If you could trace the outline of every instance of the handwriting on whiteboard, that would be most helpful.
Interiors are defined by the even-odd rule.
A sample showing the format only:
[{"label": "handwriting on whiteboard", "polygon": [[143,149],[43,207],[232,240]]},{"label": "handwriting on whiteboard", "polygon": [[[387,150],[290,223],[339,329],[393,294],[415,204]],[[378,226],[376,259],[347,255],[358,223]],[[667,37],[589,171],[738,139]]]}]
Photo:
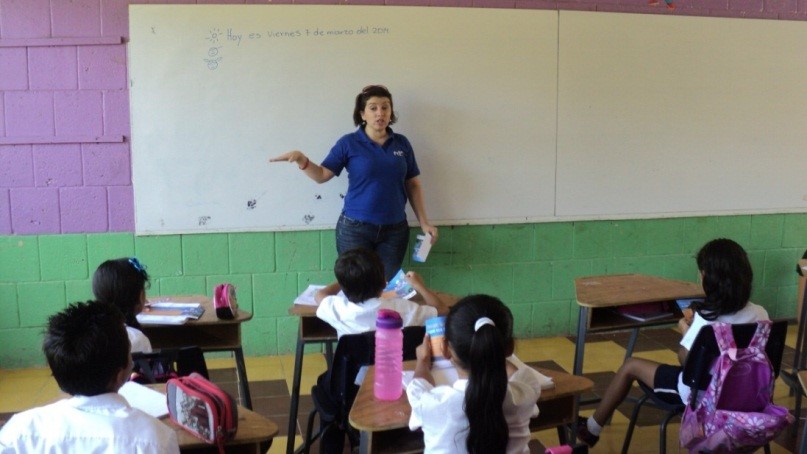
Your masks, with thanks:
[{"label": "handwriting on whiteboard", "polygon": [[223,29],[216,27],[211,27],[204,38],[210,45],[207,50],[207,54],[202,60],[209,70],[216,70],[224,59],[223,48],[227,45],[240,46],[247,43],[261,41],[266,42],[281,39],[308,39],[369,37],[371,35],[388,35],[392,34],[391,28],[386,26],[363,26],[343,28],[322,28],[318,27],[281,30],[248,31],[225,27]]}]

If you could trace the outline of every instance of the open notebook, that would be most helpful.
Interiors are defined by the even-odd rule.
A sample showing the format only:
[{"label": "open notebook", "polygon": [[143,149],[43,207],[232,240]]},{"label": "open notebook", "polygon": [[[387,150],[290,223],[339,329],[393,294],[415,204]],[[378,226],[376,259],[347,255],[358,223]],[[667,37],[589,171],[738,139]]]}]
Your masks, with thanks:
[{"label": "open notebook", "polygon": [[168,414],[166,395],[138,383],[129,381],[124,384],[118,391],[129,403],[133,407],[141,410],[157,418],[160,418]]}]

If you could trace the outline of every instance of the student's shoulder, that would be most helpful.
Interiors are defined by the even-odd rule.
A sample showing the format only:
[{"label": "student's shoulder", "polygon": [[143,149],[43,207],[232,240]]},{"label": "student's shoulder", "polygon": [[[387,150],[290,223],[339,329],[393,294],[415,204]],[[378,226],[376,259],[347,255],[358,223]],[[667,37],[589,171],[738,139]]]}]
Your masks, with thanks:
[{"label": "student's shoulder", "polygon": [[381,307],[393,309],[399,311],[426,311],[428,312],[432,310],[436,313],[436,309],[434,307],[423,304],[419,304],[413,301],[401,298],[383,298],[379,299]]},{"label": "student's shoulder", "polygon": [[60,410],[64,405],[67,400],[64,399],[44,406],[31,408],[13,415],[0,429],[0,434],[5,436],[9,435],[25,433],[43,426],[45,424],[53,421],[53,418],[58,418],[62,411]]},{"label": "student's shoulder", "polygon": [[762,306],[749,301],[744,309],[747,309],[752,312],[756,320],[770,320],[769,315],[766,309]]}]

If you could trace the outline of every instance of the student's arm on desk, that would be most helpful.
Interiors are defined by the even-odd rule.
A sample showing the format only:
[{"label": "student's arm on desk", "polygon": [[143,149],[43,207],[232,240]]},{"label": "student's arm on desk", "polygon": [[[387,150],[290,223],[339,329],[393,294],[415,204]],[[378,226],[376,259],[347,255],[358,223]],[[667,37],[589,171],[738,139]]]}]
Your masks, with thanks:
[{"label": "student's arm on desk", "polygon": [[330,296],[337,295],[341,289],[341,288],[337,281],[330,284],[316,291],[314,298],[317,304],[320,304],[325,297]]},{"label": "student's arm on desk", "polygon": [[447,305],[433,292],[424,285],[422,278],[419,274],[413,271],[406,272],[406,278],[410,285],[422,296],[425,303],[426,304],[433,307],[437,310],[438,315],[447,315],[449,309]]},{"label": "student's arm on desk", "polygon": [[432,375],[431,370],[432,357],[430,337],[427,333],[424,337],[423,342],[417,347],[416,352],[417,359],[413,378],[421,378],[427,381],[432,385],[435,385],[435,381]]}]

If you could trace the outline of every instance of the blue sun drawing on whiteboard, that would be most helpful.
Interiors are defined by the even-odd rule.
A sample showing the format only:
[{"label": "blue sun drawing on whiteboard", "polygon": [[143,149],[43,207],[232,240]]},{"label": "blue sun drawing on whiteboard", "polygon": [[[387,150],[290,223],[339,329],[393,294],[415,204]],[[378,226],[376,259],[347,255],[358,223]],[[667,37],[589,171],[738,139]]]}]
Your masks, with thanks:
[{"label": "blue sun drawing on whiteboard", "polygon": [[214,43],[214,44],[219,42],[219,38],[221,35],[221,31],[217,28],[213,28],[209,30],[209,34],[206,38],[209,42]]}]

